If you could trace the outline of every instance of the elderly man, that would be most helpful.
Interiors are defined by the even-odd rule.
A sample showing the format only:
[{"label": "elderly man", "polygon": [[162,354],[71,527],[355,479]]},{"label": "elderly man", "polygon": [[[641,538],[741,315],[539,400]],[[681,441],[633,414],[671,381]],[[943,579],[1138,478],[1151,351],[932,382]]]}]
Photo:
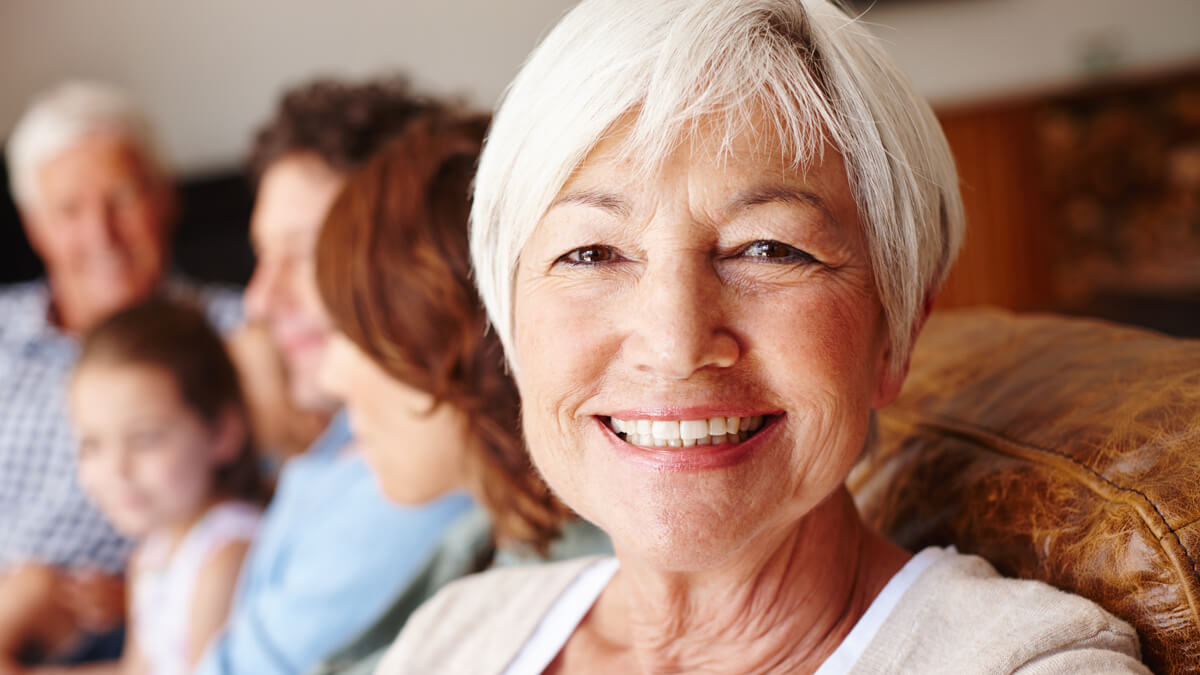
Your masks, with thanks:
[{"label": "elderly man", "polygon": [[175,206],[172,184],[158,155],[147,118],[120,92],[96,83],[67,83],[44,94],[29,107],[8,138],[7,154],[12,190],[30,243],[46,265],[46,279],[0,288],[0,481],[0,664],[35,643],[40,650],[69,651],[88,647],[79,641],[77,628],[114,628],[121,620],[120,575],[129,547],[89,504],[75,480],[73,438],[65,415],[64,387],[77,352],[77,336],[104,317],[161,290],[190,296],[204,305],[215,324],[227,330],[240,320],[239,295],[231,289],[202,288],[167,277],[169,228]]},{"label": "elderly man", "polygon": [[326,433],[307,451],[286,463],[258,538],[242,570],[237,597],[224,634],[210,649],[196,671],[204,675],[251,673],[265,675],[305,672],[376,620],[394,598],[426,564],[446,529],[472,505],[465,495],[451,495],[414,509],[389,504],[353,443],[344,415],[334,414],[339,404],[318,387],[318,369],[331,328],[317,291],[314,269],[316,240],[326,214],[347,176],[423,112],[436,104],[414,96],[402,80],[354,84],[319,80],[286,93],[275,115],[258,135],[251,162],[259,184],[250,230],[259,261],[245,297],[248,316],[267,324],[287,368],[292,403],[299,410],[334,415]]}]

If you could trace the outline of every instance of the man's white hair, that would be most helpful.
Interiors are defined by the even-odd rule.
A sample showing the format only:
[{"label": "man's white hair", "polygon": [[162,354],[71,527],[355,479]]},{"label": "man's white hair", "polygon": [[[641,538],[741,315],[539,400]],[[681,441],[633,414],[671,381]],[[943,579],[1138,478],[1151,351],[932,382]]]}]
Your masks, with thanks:
[{"label": "man's white hair", "polygon": [[716,121],[722,148],[765,114],[768,127],[799,169],[829,144],[843,155],[850,185],[862,218],[879,296],[886,313],[895,369],[903,368],[923,307],[943,281],[962,241],[964,217],[952,154],[934,114],[869,31],[829,0],[586,0],[569,12],[537,47],[509,87],[497,113],[477,173],[472,211],[471,249],[481,296],[514,367],[513,288],[520,252],[565,182],[594,146],[619,123],[630,123],[623,149],[639,166],[650,168],[662,162],[705,121]]},{"label": "man's white hair", "polygon": [[23,208],[32,208],[39,202],[37,174],[42,166],[91,134],[105,132],[118,134],[137,151],[150,170],[165,178],[165,166],[161,159],[148,117],[122,92],[108,85],[93,82],[71,81],[60,85],[36,97],[15,126],[7,141],[6,153],[11,189],[15,201]]}]

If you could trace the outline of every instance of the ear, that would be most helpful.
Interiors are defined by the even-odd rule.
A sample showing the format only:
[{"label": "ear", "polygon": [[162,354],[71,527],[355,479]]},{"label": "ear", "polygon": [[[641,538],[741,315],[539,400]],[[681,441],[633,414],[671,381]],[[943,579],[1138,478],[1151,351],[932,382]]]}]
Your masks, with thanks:
[{"label": "ear", "polygon": [[174,184],[168,178],[158,178],[159,183],[155,187],[156,192],[155,204],[160,216],[163,229],[162,238],[164,242],[170,241],[179,215],[179,194]]},{"label": "ear", "polygon": [[927,294],[920,310],[912,325],[908,351],[902,355],[903,361],[897,369],[894,360],[900,356],[894,352],[889,331],[885,339],[887,340],[879,366],[880,370],[877,379],[878,384],[872,404],[872,408],[877,409],[888,405],[899,395],[910,366],[912,348],[920,332],[931,313],[939,291],[935,289]]},{"label": "ear", "polygon": [[235,406],[227,406],[222,412],[213,429],[213,455],[216,465],[221,466],[232,462],[237,459],[238,454],[244,446],[250,432],[243,414]]},{"label": "ear", "polygon": [[31,209],[25,208],[21,208],[19,212],[20,217],[26,237],[31,247],[38,256],[44,261],[46,258],[44,245],[45,243],[42,238],[41,226],[42,224],[36,214]]}]

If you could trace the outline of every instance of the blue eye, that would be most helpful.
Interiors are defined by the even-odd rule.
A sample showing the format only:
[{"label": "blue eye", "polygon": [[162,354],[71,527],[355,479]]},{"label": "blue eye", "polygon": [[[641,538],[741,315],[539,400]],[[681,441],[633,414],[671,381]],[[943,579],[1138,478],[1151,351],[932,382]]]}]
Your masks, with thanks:
[{"label": "blue eye", "polygon": [[740,253],[746,257],[762,259],[769,262],[792,263],[805,263],[818,262],[815,257],[804,251],[775,240],[758,240],[747,244]]},{"label": "blue eye", "polygon": [[605,245],[588,245],[570,251],[558,258],[555,262],[561,262],[571,265],[587,266],[592,265],[598,265],[616,260],[619,257],[613,248]]}]

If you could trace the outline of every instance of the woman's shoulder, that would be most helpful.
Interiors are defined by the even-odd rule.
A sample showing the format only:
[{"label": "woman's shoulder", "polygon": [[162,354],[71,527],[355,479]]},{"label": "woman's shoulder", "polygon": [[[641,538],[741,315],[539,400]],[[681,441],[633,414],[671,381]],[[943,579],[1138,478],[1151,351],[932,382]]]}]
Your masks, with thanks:
[{"label": "woman's shoulder", "polygon": [[939,558],[907,590],[862,657],[855,672],[891,672],[898,666],[920,670],[923,665],[944,668],[959,664],[966,671],[983,669],[998,672],[1021,672],[1027,666],[1037,672],[1055,672],[1065,667],[1081,673],[1089,665],[1128,666],[1128,672],[1144,672],[1135,630],[1093,602],[1038,581],[1003,578],[987,561],[977,556],[950,553]]},{"label": "woman's shoulder", "polygon": [[448,584],[414,614],[381,663],[377,672],[386,675],[404,673],[499,672],[515,655],[559,596],[581,573],[605,557],[591,556],[545,564],[498,568],[468,576]]}]

